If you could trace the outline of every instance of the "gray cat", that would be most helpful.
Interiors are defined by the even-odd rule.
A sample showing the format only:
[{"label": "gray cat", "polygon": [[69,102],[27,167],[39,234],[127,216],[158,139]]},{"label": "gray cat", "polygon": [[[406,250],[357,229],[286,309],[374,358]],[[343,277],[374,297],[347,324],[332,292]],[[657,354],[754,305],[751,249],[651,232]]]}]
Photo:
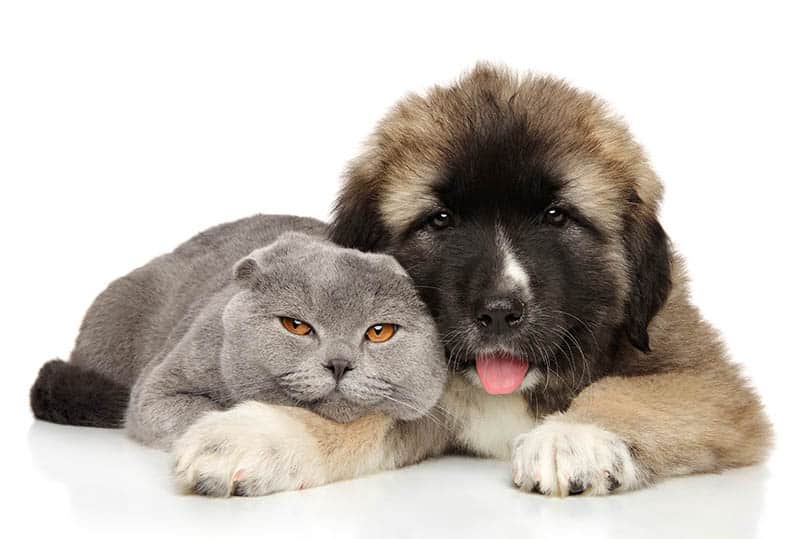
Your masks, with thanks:
[{"label": "gray cat", "polygon": [[324,239],[325,224],[309,218],[260,215],[212,228],[113,283],[97,298],[86,315],[69,362],[54,360],[44,365],[31,391],[31,406],[37,418],[59,423],[108,427],[125,427],[132,436],[148,445],[166,449],[204,414],[250,400],[303,407],[336,421],[351,421],[371,412],[382,412],[405,421],[428,413],[440,395],[446,375],[442,348],[433,323],[404,269],[392,257],[337,247]]}]

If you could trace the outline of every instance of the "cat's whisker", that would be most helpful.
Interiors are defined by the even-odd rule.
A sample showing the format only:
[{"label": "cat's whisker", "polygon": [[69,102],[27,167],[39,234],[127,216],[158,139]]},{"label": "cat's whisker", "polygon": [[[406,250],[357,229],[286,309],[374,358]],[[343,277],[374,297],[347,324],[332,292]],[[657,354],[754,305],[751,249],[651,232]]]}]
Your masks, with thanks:
[{"label": "cat's whisker", "polygon": [[448,431],[449,432],[454,432],[452,428],[448,425],[437,418],[431,413],[431,410],[426,411],[419,408],[401,400],[385,395],[384,398],[392,402],[405,406],[414,411],[418,413],[420,417],[424,417],[428,419],[434,423],[439,427]]}]

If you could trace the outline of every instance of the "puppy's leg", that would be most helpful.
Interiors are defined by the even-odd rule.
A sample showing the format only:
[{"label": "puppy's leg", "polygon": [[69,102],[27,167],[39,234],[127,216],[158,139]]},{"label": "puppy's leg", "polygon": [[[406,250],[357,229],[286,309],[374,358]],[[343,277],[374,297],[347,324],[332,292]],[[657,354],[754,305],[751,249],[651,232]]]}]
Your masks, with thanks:
[{"label": "puppy's leg", "polygon": [[174,445],[175,473],[178,484],[184,491],[215,496],[243,495],[256,496],[280,491],[307,488],[394,468],[414,462],[443,449],[446,441],[426,419],[410,422],[400,422],[383,415],[367,416],[346,424],[328,420],[304,409],[270,405],[250,401],[224,412],[209,413],[194,424]]},{"label": "puppy's leg", "polygon": [[745,384],[732,364],[722,363],[710,369],[689,369],[662,374],[633,377],[609,377],[590,385],[573,402],[565,413],[552,415],[539,427],[515,440],[512,464],[514,481],[522,489],[557,496],[586,493],[601,494],[633,489],[665,477],[694,473],[719,471],[726,468],[753,464],[762,459],[770,443],[771,431],[757,397]]}]

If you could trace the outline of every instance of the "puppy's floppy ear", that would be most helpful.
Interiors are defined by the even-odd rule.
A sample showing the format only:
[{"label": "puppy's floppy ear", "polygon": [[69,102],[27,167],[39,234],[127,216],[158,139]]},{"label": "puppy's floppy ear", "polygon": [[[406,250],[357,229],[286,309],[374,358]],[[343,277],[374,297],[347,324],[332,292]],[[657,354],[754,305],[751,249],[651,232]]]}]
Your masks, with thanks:
[{"label": "puppy's floppy ear", "polygon": [[333,219],[329,227],[329,239],[340,246],[358,249],[362,251],[384,251],[389,245],[389,232],[380,214],[378,197],[381,186],[381,171],[367,162],[371,156],[367,155],[352,164],[346,176],[345,183],[340,192],[334,207]]},{"label": "puppy's floppy ear", "polygon": [[639,197],[634,194],[630,199],[634,210],[626,217],[625,236],[624,241],[628,256],[629,270],[631,282],[630,294],[626,306],[624,326],[629,340],[635,347],[644,352],[650,351],[647,327],[652,319],[662,307],[667,298],[671,288],[670,248],[667,235],[654,215],[643,210]]}]

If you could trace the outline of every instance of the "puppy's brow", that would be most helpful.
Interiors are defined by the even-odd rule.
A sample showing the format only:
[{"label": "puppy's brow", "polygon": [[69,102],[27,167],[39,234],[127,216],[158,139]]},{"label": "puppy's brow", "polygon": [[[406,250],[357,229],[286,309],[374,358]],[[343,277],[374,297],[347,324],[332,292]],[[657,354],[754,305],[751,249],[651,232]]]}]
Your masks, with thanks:
[{"label": "puppy's brow", "polygon": [[418,212],[405,231],[408,233],[415,231],[427,223],[433,214],[438,210],[442,209],[444,206],[440,204],[430,204],[416,211]]}]

